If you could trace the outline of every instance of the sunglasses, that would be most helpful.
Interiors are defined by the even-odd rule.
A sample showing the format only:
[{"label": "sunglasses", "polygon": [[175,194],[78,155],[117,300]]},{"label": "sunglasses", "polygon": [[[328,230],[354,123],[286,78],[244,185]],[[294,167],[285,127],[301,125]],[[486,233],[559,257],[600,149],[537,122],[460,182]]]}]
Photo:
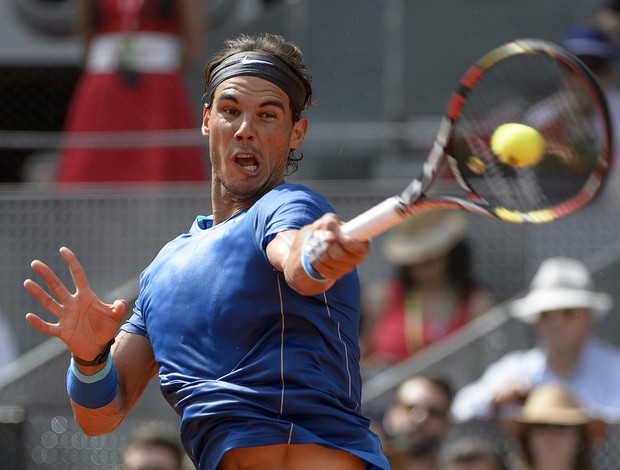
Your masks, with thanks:
[{"label": "sunglasses", "polygon": [[441,418],[445,418],[448,414],[448,409],[446,408],[434,405],[418,404],[404,403],[399,404],[408,414],[413,413],[426,412],[430,417]]}]

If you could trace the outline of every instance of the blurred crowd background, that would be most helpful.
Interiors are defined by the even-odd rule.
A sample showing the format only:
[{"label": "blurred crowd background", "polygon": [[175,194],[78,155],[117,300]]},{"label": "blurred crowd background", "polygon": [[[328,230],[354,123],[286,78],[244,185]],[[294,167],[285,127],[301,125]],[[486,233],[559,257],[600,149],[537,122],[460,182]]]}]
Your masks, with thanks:
[{"label": "blurred crowd background", "polygon": [[[57,249],[65,244],[74,250],[90,274],[91,284],[104,300],[136,296],[137,276],[166,241],[187,230],[197,214],[210,214],[207,145],[200,134],[202,84],[201,67],[226,38],[241,32],[269,31],[286,35],[300,46],[313,79],[315,106],[309,111],[310,127],[299,169],[289,180],[304,182],[326,195],[345,220],[396,192],[418,173],[430,146],[449,95],[466,68],[489,49],[518,38],[540,38],[560,43],[570,28],[594,17],[604,2],[596,0],[194,0],[203,3],[205,31],[198,58],[183,71],[195,125],[177,131],[152,134],[86,135],[78,142],[80,147],[131,148],[148,141],[153,145],[181,149],[199,146],[206,176],[194,182],[161,181],[157,184],[101,183],[57,185],[56,174],[62,149],[67,145],[63,131],[71,101],[83,70],[83,46],[75,28],[77,9],[73,0],[3,0],[0,4],[0,260],[0,310],[9,329],[13,331],[15,360],[0,368],[0,460],[2,469],[117,469],[131,428],[147,420],[158,420],[174,431],[177,421],[154,385],[118,431],[110,435],[88,439],[73,422],[63,382],[69,355],[60,342],[43,337],[25,323],[24,313],[34,310],[41,313],[21,284],[31,274],[29,262],[36,257],[63,272]],[[595,202],[577,214],[545,226],[516,226],[468,214],[465,237],[472,250],[471,274],[491,291],[498,304],[486,319],[402,362],[366,379],[365,404],[371,411],[390,401],[395,388],[408,377],[420,373],[447,376],[456,390],[478,377],[488,365],[510,350],[529,347],[536,341],[527,328],[506,314],[506,302],[523,293],[542,260],[551,256],[570,256],[586,263],[598,288],[611,294],[619,307],[620,253],[620,191],[612,179]],[[380,249],[383,236],[374,242],[376,248],[359,271],[363,288],[390,277],[393,268]],[[599,469],[617,469],[619,436],[613,427],[597,463]],[[597,325],[598,334],[620,347],[618,308]]]}]

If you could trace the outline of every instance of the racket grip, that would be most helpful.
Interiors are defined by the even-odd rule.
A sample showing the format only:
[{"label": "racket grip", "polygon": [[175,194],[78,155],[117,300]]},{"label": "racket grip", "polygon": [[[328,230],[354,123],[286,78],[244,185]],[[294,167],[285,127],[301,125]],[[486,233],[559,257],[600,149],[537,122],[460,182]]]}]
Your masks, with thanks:
[{"label": "racket grip", "polygon": [[397,225],[404,219],[407,214],[404,202],[398,196],[394,196],[387,199],[342,225],[341,228],[342,233],[358,240],[363,241],[369,240]]},{"label": "racket grip", "polygon": [[[341,233],[361,241],[366,241],[382,233],[399,224],[406,216],[406,206],[402,200],[398,196],[394,196],[385,200],[381,203],[373,207],[341,226]],[[324,281],[325,279],[313,266],[318,259],[328,249],[328,243],[319,237],[315,236],[308,236],[305,240],[301,252],[301,265],[308,276],[318,281]]]}]

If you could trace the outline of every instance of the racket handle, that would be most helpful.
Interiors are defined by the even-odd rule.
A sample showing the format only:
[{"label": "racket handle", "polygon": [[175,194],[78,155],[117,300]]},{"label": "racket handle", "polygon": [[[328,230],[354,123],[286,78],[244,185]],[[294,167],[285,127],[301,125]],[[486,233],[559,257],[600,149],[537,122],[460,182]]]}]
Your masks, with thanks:
[{"label": "racket handle", "polygon": [[342,225],[341,232],[344,234],[361,241],[369,240],[399,224],[406,217],[406,206],[399,196],[394,196],[387,199]]},{"label": "racket handle", "polygon": [[[398,196],[393,196],[363,213],[341,226],[341,233],[361,241],[366,241],[380,234],[397,225],[405,218],[406,213],[406,206]],[[301,252],[301,264],[307,275],[312,278],[318,281],[322,281],[326,280],[313,266],[318,259],[328,249],[328,242],[314,236],[308,236],[304,242]]]}]

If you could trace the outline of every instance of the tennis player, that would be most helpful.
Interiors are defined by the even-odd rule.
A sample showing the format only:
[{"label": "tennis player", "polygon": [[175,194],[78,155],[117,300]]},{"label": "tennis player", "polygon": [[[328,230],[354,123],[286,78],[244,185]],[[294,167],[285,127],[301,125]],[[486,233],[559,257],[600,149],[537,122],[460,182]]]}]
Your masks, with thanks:
[{"label": "tennis player", "polygon": [[[208,137],[212,168],[212,216],[198,216],[188,232],[167,243],[141,276],[140,291],[132,316],[120,326],[129,305],[121,299],[107,305],[90,290],[86,275],[75,255],[67,247],[59,250],[71,273],[77,290],[72,294],[49,267],[36,259],[32,264],[55,298],[29,278],[23,285],[59,322],[50,324],[31,312],[26,319],[39,331],[63,339],[73,355],[67,375],[67,388],[77,422],[88,436],[112,432],[133,407],[152,378],[158,375],[163,395],[181,417],[181,437],[187,452],[199,470],[224,470],[389,469],[378,439],[369,429],[369,421],[360,413],[361,391],[358,338],[360,291],[355,267],[368,255],[369,245],[341,235],[340,221],[324,198],[304,186],[284,183],[287,172],[295,169],[298,158],[292,153],[302,145],[309,123],[302,113],[312,102],[312,91],[299,48],[278,35],[265,34],[239,37],[227,41],[203,70],[206,89],[202,133]],[[311,266],[301,246],[310,234],[326,239],[330,248]]]}]

